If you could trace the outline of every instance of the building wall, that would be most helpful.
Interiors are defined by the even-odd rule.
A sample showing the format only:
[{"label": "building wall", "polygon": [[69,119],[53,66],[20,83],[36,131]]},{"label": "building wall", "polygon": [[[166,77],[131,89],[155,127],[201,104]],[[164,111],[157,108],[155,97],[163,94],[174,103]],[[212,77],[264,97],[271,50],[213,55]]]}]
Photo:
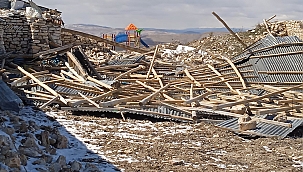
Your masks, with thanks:
[{"label": "building wall", "polygon": [[[42,19],[31,18],[31,19],[27,18],[23,15],[19,13],[12,16],[6,17],[1,17],[2,21],[0,24],[0,30],[2,27],[3,33],[3,39],[4,45],[6,52],[24,53],[27,54],[37,53],[41,51],[45,51],[50,49],[49,44],[49,34],[57,44],[61,45],[61,26],[54,26],[53,24]],[[1,37],[0,39],[0,47],[1,45]]]}]

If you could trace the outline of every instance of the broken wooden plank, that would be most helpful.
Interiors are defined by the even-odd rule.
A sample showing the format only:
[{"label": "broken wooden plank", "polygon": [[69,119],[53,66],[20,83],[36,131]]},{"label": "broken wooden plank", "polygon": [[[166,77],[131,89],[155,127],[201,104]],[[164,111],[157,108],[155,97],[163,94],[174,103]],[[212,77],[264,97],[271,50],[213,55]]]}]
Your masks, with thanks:
[{"label": "broken wooden plank", "polygon": [[78,93],[79,95],[87,101],[93,105],[98,108],[100,108],[100,106],[96,103],[90,99],[86,97],[86,96],[79,92]]},{"label": "broken wooden plank", "polygon": [[154,53],[154,54],[150,63],[150,65],[149,69],[147,73],[146,79],[148,79],[153,67],[155,61],[156,53],[157,55],[159,45],[157,45],[155,50]]},{"label": "broken wooden plank", "polygon": [[38,108],[42,109],[49,105],[53,103],[59,99],[59,96],[57,96],[47,102],[45,103],[41,106]]},{"label": "broken wooden plank", "polygon": [[225,27],[236,39],[239,43],[241,43],[244,48],[247,48],[247,45],[241,40],[239,36],[232,31],[229,26],[225,23],[223,19],[222,19],[214,12],[211,13],[225,26]]},{"label": "broken wooden plank", "polygon": [[170,84],[167,84],[167,85],[161,88],[155,92],[144,98],[144,99],[139,102],[140,105],[142,106],[146,104],[155,96],[170,86]]},{"label": "broken wooden plank", "polygon": [[42,87],[48,91],[55,96],[59,96],[60,101],[64,103],[65,104],[67,104],[67,101],[59,94],[51,88],[45,84],[43,83],[34,76],[28,72],[24,70],[24,69],[17,65],[13,63],[10,63],[11,65],[15,67],[21,72],[32,79],[34,81],[40,85]]},{"label": "broken wooden plank", "polygon": [[302,87],[303,85],[302,83],[301,85],[299,85],[285,89],[278,91],[270,93],[265,95],[250,99],[242,100],[234,102],[231,102],[223,104],[217,105],[213,107],[213,110],[221,109],[226,107],[230,107],[236,105],[243,104],[256,101],[261,100],[264,98],[265,98],[278,94],[288,91],[293,89]]}]

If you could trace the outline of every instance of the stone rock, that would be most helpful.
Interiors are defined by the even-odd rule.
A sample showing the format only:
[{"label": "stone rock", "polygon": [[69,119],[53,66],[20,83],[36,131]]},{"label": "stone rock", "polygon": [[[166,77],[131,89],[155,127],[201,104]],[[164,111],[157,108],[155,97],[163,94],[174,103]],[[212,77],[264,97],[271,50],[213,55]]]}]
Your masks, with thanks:
[{"label": "stone rock", "polygon": [[37,149],[32,147],[33,148],[26,148],[22,146],[20,146],[18,150],[19,150],[20,153],[25,155],[29,157],[40,157],[39,149],[38,151]]},{"label": "stone rock", "polygon": [[0,149],[0,151],[1,155],[5,155],[4,156],[8,154],[10,152],[11,148],[8,146],[2,146]]},{"label": "stone rock", "polygon": [[[57,140],[58,139],[58,135],[54,133],[51,133],[50,136],[51,139],[53,139]],[[58,132],[59,134],[59,131],[54,131],[57,133]]]},{"label": "stone rock", "polygon": [[60,164],[56,162],[57,163],[54,163],[50,165],[48,170],[50,171],[48,172],[60,172],[61,170],[61,165]]},{"label": "stone rock", "polygon": [[39,130],[40,128],[36,123],[35,121],[30,120],[29,122],[29,126],[35,129],[35,130]]},{"label": "stone rock", "polygon": [[66,157],[62,155],[60,155],[56,161],[56,163],[58,163],[62,166],[60,167],[66,166]]},{"label": "stone rock", "polygon": [[0,162],[4,162],[6,158],[4,154],[3,156],[1,153],[0,158]]},{"label": "stone rock", "polygon": [[83,172],[103,172],[97,168],[94,164],[88,163],[85,165],[85,170],[84,168]]},{"label": "stone rock", "polygon": [[255,120],[250,120],[252,121],[244,122],[239,123],[239,129],[243,131],[256,129],[256,126],[257,124]]},{"label": "stone rock", "polygon": [[10,121],[14,124],[18,124],[20,120],[21,119],[17,116],[13,115],[10,116]]},{"label": "stone rock", "polygon": [[65,136],[61,135],[58,135],[57,143],[56,148],[60,149],[64,149],[68,148],[68,140]]},{"label": "stone rock", "polygon": [[25,148],[39,148],[37,144],[36,143],[35,139],[31,137],[28,137],[23,145]]},{"label": "stone rock", "polygon": [[19,157],[17,156],[7,159],[5,164],[9,167],[12,168],[16,168],[20,169],[21,165],[21,161]]},{"label": "stone rock", "polygon": [[169,161],[170,164],[175,165],[183,165],[184,163],[184,161],[179,159],[173,159]]},{"label": "stone rock", "polygon": [[21,163],[21,165],[26,166],[27,164],[27,156],[23,155],[25,154],[20,154],[19,156]]},{"label": "stone rock", "polygon": [[54,146],[56,143],[56,139],[49,138],[50,145]]},{"label": "stone rock", "polygon": [[35,170],[37,170],[39,172],[49,172],[48,169],[46,169],[39,167],[40,168],[35,168]]},{"label": "stone rock", "polygon": [[275,121],[282,122],[287,122],[287,116],[284,114],[280,114],[276,116],[275,116],[273,120]]},{"label": "stone rock", "polygon": [[70,163],[71,167],[71,169],[73,172],[77,172],[81,170],[82,166],[80,162],[74,161]]},{"label": "stone rock", "polygon": [[[3,132],[4,135],[0,135],[0,146],[1,144],[0,150],[2,151],[0,151],[2,155],[5,155],[11,151],[9,150],[14,150],[14,146],[11,140],[8,135],[7,135]],[[0,132],[1,134],[1,130]]]},{"label": "stone rock", "polygon": [[49,132],[47,131],[42,131],[41,134],[41,142],[42,146],[46,146],[44,147],[48,148],[50,147]]},{"label": "stone rock", "polygon": [[74,172],[72,171],[70,166],[64,166],[64,168],[63,166],[61,171],[68,172]]},{"label": "stone rock", "polygon": [[53,157],[50,155],[42,155],[42,157],[45,161],[45,162],[49,164],[53,161]]},{"label": "stone rock", "polygon": [[31,164],[36,165],[46,165],[46,161],[42,158],[36,160]]},{"label": "stone rock", "polygon": [[54,148],[50,148],[49,151],[50,154],[52,155],[56,155],[56,149]]},{"label": "stone rock", "polygon": [[9,172],[9,168],[5,165],[1,163],[0,164],[0,172]]},{"label": "stone rock", "polygon": [[15,133],[15,129],[11,127],[6,127],[2,130],[7,134],[10,135],[10,136]]},{"label": "stone rock", "polygon": [[24,133],[28,132],[28,126],[25,121],[22,121],[20,127],[19,132]]}]

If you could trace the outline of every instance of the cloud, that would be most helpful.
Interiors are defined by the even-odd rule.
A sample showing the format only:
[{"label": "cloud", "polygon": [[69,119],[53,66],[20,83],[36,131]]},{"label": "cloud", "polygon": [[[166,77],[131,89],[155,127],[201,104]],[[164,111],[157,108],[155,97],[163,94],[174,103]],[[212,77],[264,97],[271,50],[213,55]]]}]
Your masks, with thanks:
[{"label": "cloud", "polygon": [[268,18],[276,14],[278,19],[289,20],[301,20],[301,10],[303,6],[300,0],[288,0],[287,2],[284,0],[256,0],[252,1],[242,0],[215,0],[211,1],[201,0],[119,0],[101,0],[103,1],[89,0],[84,1],[76,0],[34,0],[39,5],[55,9],[55,8],[63,12],[63,18],[65,23],[72,24],[76,23],[101,25],[113,27],[124,27],[130,23],[133,23],[139,27],[151,27],[173,29],[177,29],[197,27],[223,27],[221,23],[210,13],[214,11],[226,21],[230,27],[242,27],[247,28],[252,27],[266,18]]}]

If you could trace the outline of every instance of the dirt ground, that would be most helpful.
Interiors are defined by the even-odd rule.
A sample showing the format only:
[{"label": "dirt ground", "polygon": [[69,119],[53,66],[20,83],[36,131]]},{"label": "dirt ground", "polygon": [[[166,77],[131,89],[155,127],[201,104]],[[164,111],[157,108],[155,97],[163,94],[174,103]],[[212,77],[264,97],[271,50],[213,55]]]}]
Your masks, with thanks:
[{"label": "dirt ground", "polygon": [[287,138],[283,139],[275,138],[254,138],[254,139],[242,137],[232,132],[220,129],[211,124],[201,123],[197,124],[170,122],[171,121],[154,122],[147,120],[142,120],[128,119],[125,121],[119,118],[112,118],[88,116],[62,115],[55,117],[60,123],[77,136],[84,138],[85,142],[91,150],[107,158],[107,160],[123,171],[129,172],[145,172],[149,171],[180,172],[189,171],[193,172],[210,171],[303,171],[303,161],[302,138]]}]

